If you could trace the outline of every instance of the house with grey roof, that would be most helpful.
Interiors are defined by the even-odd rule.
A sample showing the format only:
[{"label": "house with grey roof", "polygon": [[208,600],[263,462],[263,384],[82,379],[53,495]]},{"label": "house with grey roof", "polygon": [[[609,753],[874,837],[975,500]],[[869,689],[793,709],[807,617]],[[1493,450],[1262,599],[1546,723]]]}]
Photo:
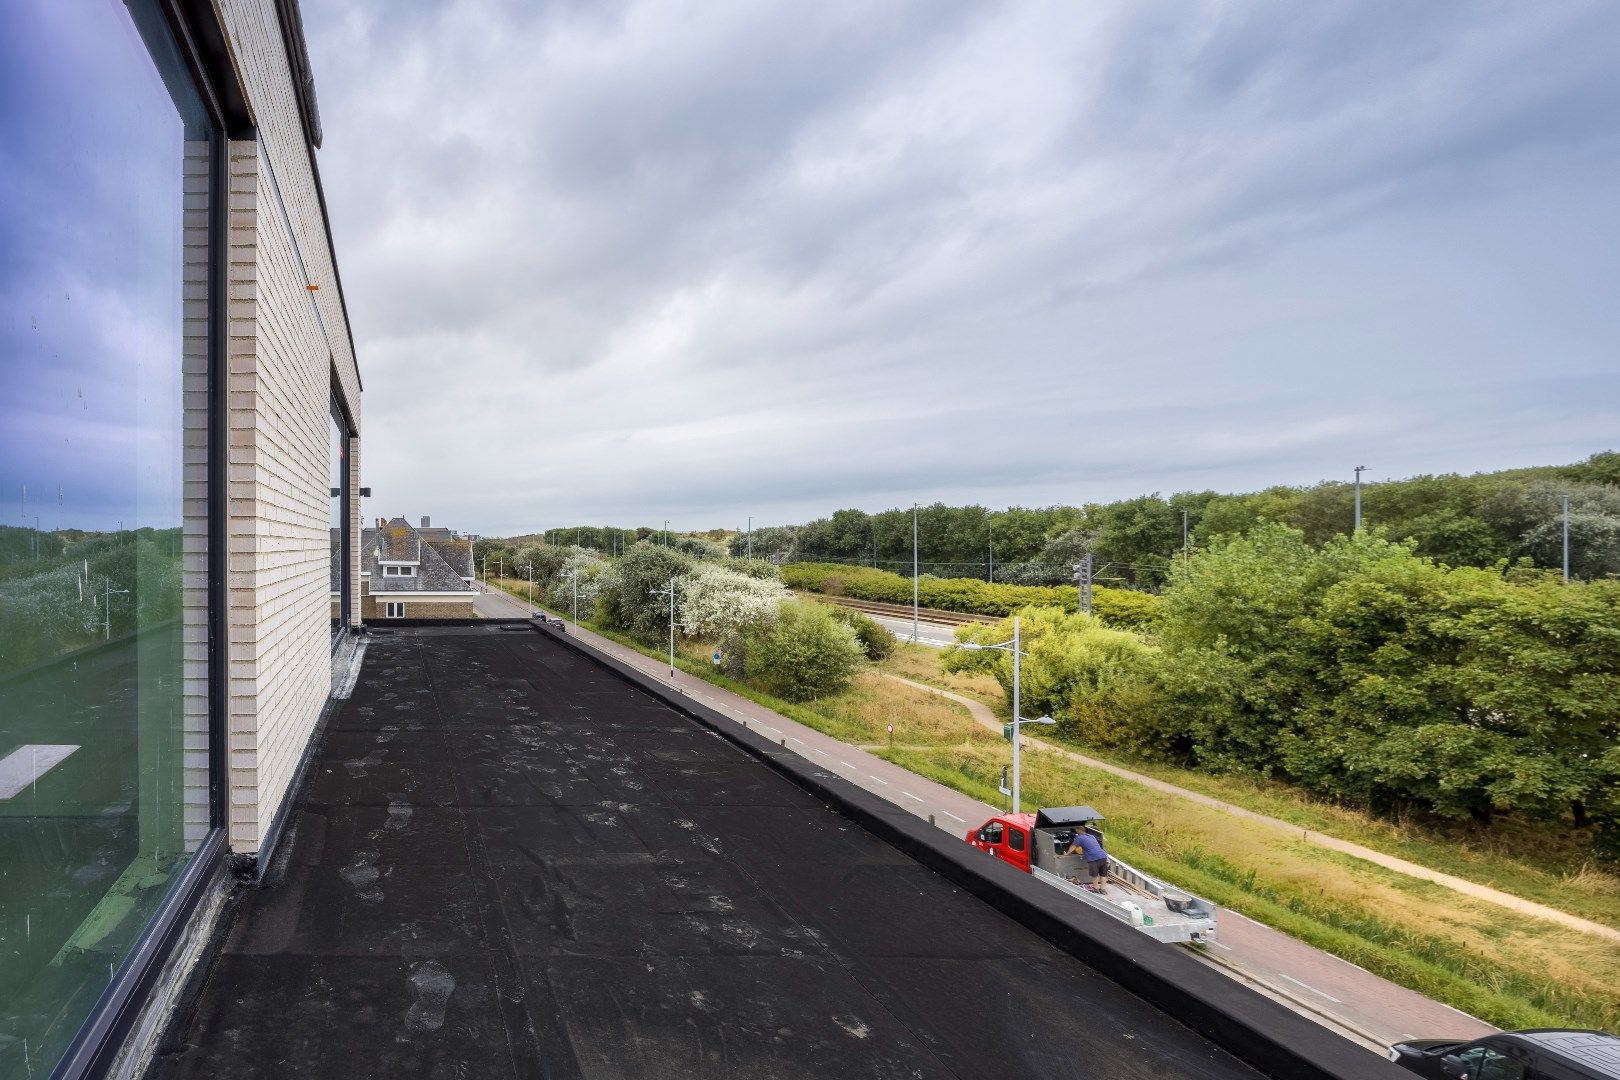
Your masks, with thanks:
[{"label": "house with grey roof", "polygon": [[431,526],[431,518],[423,517],[418,527],[400,516],[363,529],[360,549],[362,617],[368,621],[401,618],[474,618],[473,538],[447,528]]}]

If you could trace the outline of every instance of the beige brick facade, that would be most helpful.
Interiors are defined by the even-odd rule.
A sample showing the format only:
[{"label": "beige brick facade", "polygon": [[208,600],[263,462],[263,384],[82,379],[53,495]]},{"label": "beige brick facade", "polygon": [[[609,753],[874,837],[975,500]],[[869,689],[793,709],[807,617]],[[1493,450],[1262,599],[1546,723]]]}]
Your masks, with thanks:
[{"label": "beige brick facade", "polygon": [[[334,394],[360,432],[360,384],[315,180],[312,152],[305,141],[286,52],[272,0],[224,0],[220,6],[257,128],[257,139],[232,141],[229,148],[228,327],[228,550],[230,843],[237,851],[255,851],[284,798],[330,693],[330,560],[328,448],[328,403]],[[359,491],[359,446],[356,438],[348,449],[352,493]],[[350,521],[357,537],[360,516],[357,494],[351,499]]]}]

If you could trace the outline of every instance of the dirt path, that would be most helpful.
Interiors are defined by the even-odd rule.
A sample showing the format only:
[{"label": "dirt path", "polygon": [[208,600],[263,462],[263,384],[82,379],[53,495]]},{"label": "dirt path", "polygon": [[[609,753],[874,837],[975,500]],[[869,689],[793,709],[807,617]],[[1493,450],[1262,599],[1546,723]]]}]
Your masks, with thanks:
[{"label": "dirt path", "polygon": [[[1603,938],[1620,942],[1620,930],[1487,886],[1425,867],[1368,847],[1308,829],[1158,779],[1024,735],[1022,745],[1040,749],[1161,792],[1167,793],[1298,837],[1317,846],[1343,853],[1406,875],[1445,886],[1461,894],[1489,901],[1505,908]],[[929,691],[966,706],[976,721],[999,734],[1004,722],[981,702],[953,692],[881,671],[885,677],[918,689]]]}]

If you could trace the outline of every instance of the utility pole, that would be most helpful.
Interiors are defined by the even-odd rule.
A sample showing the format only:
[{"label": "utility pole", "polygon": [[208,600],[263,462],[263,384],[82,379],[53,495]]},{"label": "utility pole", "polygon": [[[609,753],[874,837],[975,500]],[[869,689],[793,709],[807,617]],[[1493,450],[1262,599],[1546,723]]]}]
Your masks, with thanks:
[{"label": "utility pole", "polygon": [[749,515],[746,535],[747,553],[747,559],[751,561],[753,557],[752,555],[751,532],[751,515]]},{"label": "utility pole", "polygon": [[1366,466],[1358,466],[1354,468],[1355,478],[1354,515],[1354,532],[1359,533],[1362,527],[1362,479],[1361,475],[1365,470]]},{"label": "utility pole", "polygon": [[913,630],[911,641],[915,644],[919,639],[919,588],[918,505],[914,502],[913,513]]},{"label": "utility pole", "polygon": [[1562,576],[1565,583],[1570,581],[1570,547],[1569,538],[1570,496],[1566,493],[1562,498],[1563,510],[1562,533]]},{"label": "utility pole", "polygon": [[1092,608],[1092,590],[1093,556],[1089,552],[1084,555],[1081,563],[1075,564],[1074,568],[1078,591],[1078,607],[1081,612],[1089,616]]},{"label": "utility pole", "polygon": [[994,557],[993,534],[993,515],[987,511],[987,515],[988,535],[989,539],[988,546],[988,582],[994,584]]},{"label": "utility pole", "polygon": [[1189,514],[1187,510],[1183,509],[1182,513],[1183,537],[1183,556],[1184,566],[1187,565],[1190,556],[1189,539]]}]

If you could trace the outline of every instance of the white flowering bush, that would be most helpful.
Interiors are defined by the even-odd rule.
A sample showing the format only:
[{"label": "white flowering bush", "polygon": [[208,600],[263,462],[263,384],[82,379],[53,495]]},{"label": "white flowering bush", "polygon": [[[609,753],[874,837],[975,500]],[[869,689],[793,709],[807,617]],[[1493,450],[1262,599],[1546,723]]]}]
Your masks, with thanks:
[{"label": "white flowering bush", "polygon": [[677,622],[681,634],[688,637],[711,638],[774,619],[780,605],[789,595],[781,582],[751,577],[712,563],[699,564],[681,584],[677,597]]},{"label": "white flowering bush", "polygon": [[553,574],[546,598],[553,607],[568,610],[573,602],[573,581],[569,574],[578,573],[578,601],[581,617],[590,617],[603,586],[602,575],[609,565],[607,561],[590,552],[576,548],[570,550],[559,569]]}]

